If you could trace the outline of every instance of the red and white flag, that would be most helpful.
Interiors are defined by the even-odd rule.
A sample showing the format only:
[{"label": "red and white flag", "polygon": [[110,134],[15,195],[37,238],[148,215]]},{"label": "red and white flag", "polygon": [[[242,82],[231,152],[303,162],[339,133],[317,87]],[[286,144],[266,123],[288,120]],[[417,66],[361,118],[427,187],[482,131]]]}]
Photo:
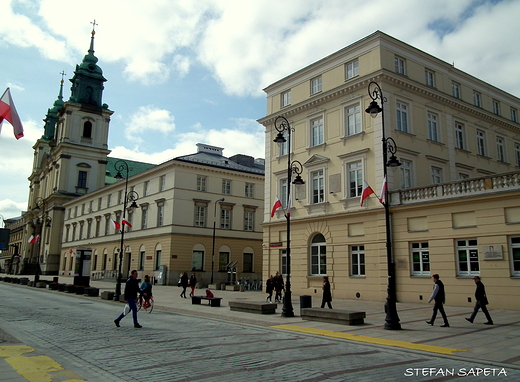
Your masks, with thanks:
[{"label": "red and white flag", "polygon": [[363,206],[364,201],[372,194],[374,194],[374,192],[372,188],[364,181],[364,185],[361,196],[360,201],[360,206]]},{"label": "red and white flag", "polygon": [[39,239],[39,235],[33,236],[35,235],[31,235],[28,241],[28,243],[37,243],[38,239]]},{"label": "red and white flag", "polygon": [[123,219],[121,223],[124,225],[126,225],[130,228],[132,228],[132,226],[129,221],[128,221],[124,219]]},{"label": "red and white flag", "polygon": [[10,90],[8,87],[0,99],[0,133],[1,131],[1,126],[4,119],[8,121],[13,127],[14,135],[17,140],[24,136],[23,127],[20,119],[11,96]]},{"label": "red and white flag", "polygon": [[379,200],[381,204],[384,204],[386,201],[387,184],[387,180],[386,175],[385,175],[382,187],[380,197],[379,195]]},{"label": "red and white flag", "polygon": [[287,201],[286,216],[290,216],[291,212],[291,198],[289,197]]},{"label": "red and white flag", "polygon": [[275,201],[271,211],[271,217],[274,217],[276,210],[282,207],[282,204],[277,195],[275,198]]},{"label": "red and white flag", "polygon": [[113,229],[119,230],[121,229],[121,225],[120,223],[115,221],[112,219],[111,219],[113,227],[115,228]]}]

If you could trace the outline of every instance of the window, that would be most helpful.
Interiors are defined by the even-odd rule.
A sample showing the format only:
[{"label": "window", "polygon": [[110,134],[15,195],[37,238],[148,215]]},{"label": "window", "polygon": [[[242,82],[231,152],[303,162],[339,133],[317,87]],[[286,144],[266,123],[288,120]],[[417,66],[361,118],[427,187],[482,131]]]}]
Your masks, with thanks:
[{"label": "window", "polygon": [[483,131],[479,130],[476,131],[477,141],[477,154],[482,156],[486,156],[486,147],[485,134]]},{"label": "window", "polygon": [[221,212],[220,227],[222,229],[231,229],[231,210],[226,208],[221,208]]},{"label": "window", "polygon": [[285,142],[280,143],[276,144],[279,146],[279,155],[282,156],[286,155],[289,153],[289,149],[288,144],[289,146],[288,137],[288,131],[286,130],[285,129],[282,133],[283,137],[285,138]]},{"label": "window", "polygon": [[197,191],[200,191],[204,192],[206,191],[206,187],[207,177],[198,175],[197,178]]},{"label": "window", "polygon": [[349,136],[357,134],[361,132],[361,119],[360,106],[358,105],[345,108],[346,135]]},{"label": "window", "polygon": [[402,58],[396,56],[394,62],[395,60],[395,69],[396,73],[403,75],[407,74],[406,73],[405,68],[405,60]]},{"label": "window", "polygon": [[320,145],[324,143],[324,134],[323,119],[324,118],[320,117],[314,119],[310,121],[311,127],[311,146],[315,146]]},{"label": "window", "polygon": [[317,204],[315,203],[320,203],[324,202],[324,171],[322,170],[318,170],[320,171],[316,171],[311,174],[312,180],[312,203]]},{"label": "window", "polygon": [[403,103],[399,102],[396,103],[397,125],[397,130],[407,133],[409,132],[408,125],[408,118],[407,105]]},{"label": "window", "polygon": [[360,245],[358,246],[351,246],[351,260],[352,268],[351,272],[352,276],[365,276],[365,258],[364,245]]},{"label": "window", "polygon": [[79,171],[78,174],[78,188],[87,188],[87,172],[85,171]]},{"label": "window", "polygon": [[310,94],[312,95],[318,93],[322,91],[322,76],[311,79],[310,84]]},{"label": "window", "polygon": [[150,195],[149,194],[149,181],[145,181],[144,184],[144,196]]},{"label": "window", "polygon": [[477,239],[471,239],[467,240],[457,240],[456,243],[457,248],[458,272],[459,275],[479,275],[479,263],[477,243]]},{"label": "window", "polygon": [[223,179],[222,182],[222,194],[230,195],[231,193],[231,180]]},{"label": "window", "polygon": [[141,221],[141,229],[146,229],[147,227],[147,219],[148,209],[146,208],[142,208]]},{"label": "window", "polygon": [[474,105],[478,107],[482,107],[481,100],[481,94],[479,92],[475,92],[475,90],[473,93]]},{"label": "window", "polygon": [[254,184],[250,183],[245,183],[245,196],[249,198],[253,198],[254,196]]},{"label": "window", "polygon": [[290,90],[282,93],[281,94],[281,106],[282,108],[287,106],[291,104],[291,94]]},{"label": "window", "polygon": [[244,231],[254,231],[254,211],[246,211],[248,210],[244,211]]},{"label": "window", "polygon": [[425,71],[425,81],[426,85],[433,87],[435,87],[435,76],[434,72],[427,69]]},{"label": "window", "polygon": [[354,77],[358,76],[358,67],[359,65],[358,60],[355,60],[350,62],[345,65],[345,76],[346,80],[350,79]]},{"label": "window", "polygon": [[90,121],[86,121],[83,126],[83,132],[82,137],[85,138],[92,138],[92,124]]},{"label": "window", "polygon": [[158,270],[161,263],[162,251],[160,250],[156,250],[155,263],[155,270]]},{"label": "window", "polygon": [[417,242],[415,243],[411,243],[412,269],[412,275],[430,275],[429,242]]},{"label": "window", "polygon": [[326,242],[324,236],[321,234],[316,234],[312,240],[311,245],[311,275],[326,275]]},{"label": "window", "polygon": [[88,219],[87,222],[87,238],[91,238],[92,236],[91,237],[92,223],[92,219]]},{"label": "window", "polygon": [[226,272],[227,272],[227,265],[229,264],[230,260],[230,253],[228,252],[219,252],[219,271]]},{"label": "window", "polygon": [[506,162],[505,142],[503,137],[496,137],[497,151],[497,160],[501,162]]},{"label": "window", "polygon": [[139,270],[144,270],[145,260],[145,251],[141,251],[139,255]]},{"label": "window", "polygon": [[280,181],[280,185],[279,194],[280,198],[279,198],[282,204],[282,208],[285,209],[287,208],[287,200],[288,190],[287,183],[287,179],[281,179]]},{"label": "window", "polygon": [[165,190],[166,180],[166,176],[164,175],[159,177],[159,192],[161,192]]},{"label": "window", "polygon": [[[109,233],[109,230],[112,224],[111,225],[110,219],[110,215],[106,215],[108,216],[105,216],[105,230],[104,234],[106,237]],[[75,232],[73,229],[73,240],[74,238]],[[75,225],[74,228],[75,230]]]},{"label": "window", "polygon": [[164,222],[164,204],[160,204],[157,208],[157,225],[158,227],[163,226]]},{"label": "window", "polygon": [[515,165],[518,167],[520,167],[520,145],[519,143],[515,143],[514,147],[515,149]]},{"label": "window", "polygon": [[520,276],[520,237],[512,237],[510,240],[510,244],[512,255],[511,253],[512,269],[512,275],[515,276]]},{"label": "window", "polygon": [[112,194],[108,194],[107,199],[107,207],[111,207],[112,203]]},{"label": "window", "polygon": [[102,206],[102,198],[101,196],[98,200],[98,209],[97,209],[98,211],[101,210]]},{"label": "window", "polygon": [[428,134],[428,138],[432,141],[439,142],[439,134],[437,120],[437,115],[432,113],[428,112],[427,116]]},{"label": "window", "polygon": [[442,183],[442,169],[438,167],[432,166],[431,168],[432,184],[437,184]]},{"label": "window", "polygon": [[460,85],[458,83],[454,82],[452,82],[452,96],[458,99],[460,99]]},{"label": "window", "polygon": [[204,251],[193,251],[192,254],[192,271],[203,271],[204,259]]},{"label": "window", "polygon": [[465,129],[464,125],[457,123],[455,123],[455,132],[456,144],[456,148],[463,150],[466,150],[465,135]]},{"label": "window", "polygon": [[281,269],[280,271],[282,275],[287,275],[287,251],[285,250],[281,250],[280,255],[280,259]]},{"label": "window", "polygon": [[513,108],[510,109],[511,121],[516,122],[518,122],[517,117],[517,110]]},{"label": "window", "polygon": [[408,160],[402,159],[401,160],[401,164],[400,168],[401,176],[401,189],[404,189],[411,188],[413,183],[412,182],[412,162]]},{"label": "window", "polygon": [[348,197],[359,197],[361,194],[363,186],[363,170],[361,160],[356,162],[350,163],[347,165],[348,173],[348,188],[349,190]]},{"label": "window", "polygon": [[500,105],[498,101],[497,100],[493,100],[492,103],[493,109],[493,113],[497,115],[500,115]]},{"label": "window", "polygon": [[253,254],[251,253],[243,253],[243,272],[253,272]]},{"label": "window", "polygon": [[207,205],[200,204],[196,204],[195,209],[195,226],[198,227],[205,227],[206,225]]},{"label": "window", "polygon": [[100,235],[100,230],[101,222],[100,218],[96,218],[95,235],[95,237],[99,237]]},{"label": "window", "polygon": [[120,204],[124,203],[123,196],[123,192],[121,189],[118,193],[118,204]]}]

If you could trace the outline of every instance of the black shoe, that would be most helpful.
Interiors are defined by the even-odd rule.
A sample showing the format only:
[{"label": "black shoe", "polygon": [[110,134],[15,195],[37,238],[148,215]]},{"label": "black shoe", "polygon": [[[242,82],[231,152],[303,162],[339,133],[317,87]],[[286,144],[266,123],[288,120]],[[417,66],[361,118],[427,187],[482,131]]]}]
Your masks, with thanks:
[{"label": "black shoe", "polygon": [[450,327],[450,325],[448,324],[444,324],[444,325],[439,326],[441,327]]},{"label": "black shoe", "polygon": [[471,323],[473,323],[473,319],[472,321],[470,318],[466,318],[464,319]]},{"label": "black shoe", "polygon": [[143,327],[139,324],[134,324],[134,328],[141,328]]},{"label": "black shoe", "polygon": [[491,325],[495,324],[491,321],[487,321],[489,322],[486,322],[483,324],[487,325]]},{"label": "black shoe", "polygon": [[114,322],[116,326],[116,327],[120,327],[119,321],[117,319],[115,320],[114,321]]},{"label": "black shoe", "polygon": [[426,321],[427,324],[433,326],[433,322],[429,321]]}]

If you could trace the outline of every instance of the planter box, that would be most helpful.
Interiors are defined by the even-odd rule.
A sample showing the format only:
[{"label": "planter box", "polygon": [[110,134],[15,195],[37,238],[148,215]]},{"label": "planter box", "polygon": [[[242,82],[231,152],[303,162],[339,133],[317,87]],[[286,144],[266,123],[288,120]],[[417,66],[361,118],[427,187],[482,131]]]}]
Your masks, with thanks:
[{"label": "planter box", "polygon": [[20,284],[23,285],[27,285],[29,281],[29,278],[21,278],[20,280]]},{"label": "planter box", "polygon": [[39,281],[36,283],[36,287],[39,288],[45,288],[47,287],[47,283],[44,281]]},{"label": "planter box", "polygon": [[65,285],[65,287],[64,291],[67,293],[75,293],[76,289],[76,286],[74,285]]},{"label": "planter box", "polygon": [[221,284],[217,284],[219,283],[215,284],[208,284],[208,289],[213,290],[221,290]]},{"label": "planter box", "polygon": [[52,290],[58,290],[59,286],[59,284],[57,283],[50,283],[49,285],[49,289]]},{"label": "planter box", "polygon": [[110,291],[103,291],[101,294],[101,299],[109,300],[113,300],[115,293],[116,292]]},{"label": "planter box", "polygon": [[75,289],[75,293],[79,295],[83,295],[84,293],[85,287],[81,286],[76,286]]},{"label": "planter box", "polygon": [[93,297],[99,297],[99,289],[94,287],[86,287],[88,288],[84,288],[84,296]]},{"label": "planter box", "polygon": [[63,284],[65,283],[61,284],[58,284],[58,291],[64,292],[65,290],[65,288],[67,284]]},{"label": "planter box", "polygon": [[226,286],[225,290],[228,291],[238,291],[240,287],[238,286],[240,285],[226,285]]}]

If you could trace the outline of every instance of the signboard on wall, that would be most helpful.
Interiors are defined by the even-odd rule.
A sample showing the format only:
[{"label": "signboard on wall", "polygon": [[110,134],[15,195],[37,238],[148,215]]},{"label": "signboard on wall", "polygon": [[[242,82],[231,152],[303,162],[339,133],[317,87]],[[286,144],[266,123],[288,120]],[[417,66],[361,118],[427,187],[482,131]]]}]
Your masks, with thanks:
[{"label": "signboard on wall", "polygon": [[491,246],[482,246],[483,259],[486,260],[502,260],[503,256],[502,245],[493,245]]}]

